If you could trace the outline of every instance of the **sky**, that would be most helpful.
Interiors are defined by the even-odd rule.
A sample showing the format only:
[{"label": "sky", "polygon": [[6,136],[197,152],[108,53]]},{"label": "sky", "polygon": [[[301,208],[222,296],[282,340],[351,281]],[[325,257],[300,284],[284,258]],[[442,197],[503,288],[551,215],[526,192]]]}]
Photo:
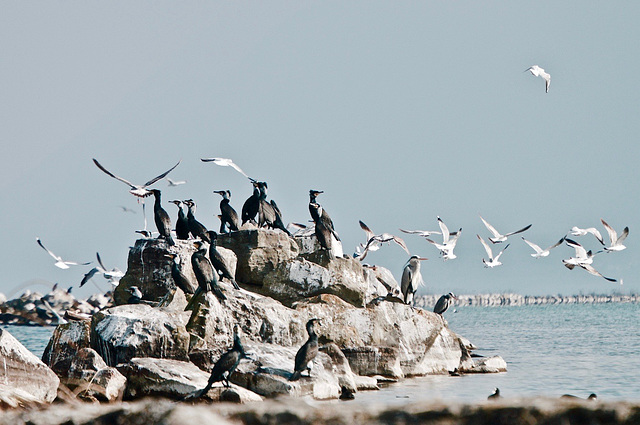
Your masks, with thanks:
[{"label": "sky", "polygon": [[[167,211],[175,218],[177,209],[167,200],[193,198],[198,204],[197,218],[209,228],[218,229],[219,198],[212,190],[230,189],[236,210],[252,192],[246,179],[231,169],[201,162],[202,157],[231,157],[248,174],[269,184],[269,197],[277,201],[285,222],[308,222],[308,190],[324,190],[318,200],[331,216],[349,254],[365,237],[357,222],[361,219],[377,233],[387,232],[402,236],[412,253],[430,258],[422,264],[425,292],[553,294],[636,292],[640,289],[637,236],[639,200],[634,188],[640,178],[637,117],[640,82],[635,74],[640,61],[638,17],[640,6],[633,2],[294,2],[117,2],[4,2],[0,19],[0,132],[4,160],[0,180],[2,234],[0,291],[11,298],[26,288],[43,292],[55,281],[82,296],[110,288],[101,277],[79,289],[79,282],[91,266],[60,270],[36,242],[36,237],[65,260],[94,261],[98,251],[106,266],[125,270],[128,252],[143,225],[141,207],[123,184],[106,176],[91,162],[94,157],[115,174],[140,184],[181,162],[169,177],[188,183],[174,188],[158,181]],[[536,260],[518,234],[511,237],[500,268],[486,269],[482,263],[484,251],[475,235],[489,236],[478,214],[504,233],[532,224],[524,237],[546,248],[575,227],[596,227],[605,235],[601,217],[619,231],[631,227],[624,252],[598,254],[593,265],[605,275],[625,281],[622,287],[578,269],[569,272],[560,262],[574,253],[567,245],[554,249],[549,257]],[[418,236],[400,234],[398,228],[436,230],[439,215],[451,229],[464,228],[453,261],[442,262],[436,249]],[[397,246],[387,246],[367,256],[367,262],[388,267],[399,280],[408,255]],[[543,80],[523,71],[536,63],[552,75],[550,93],[545,93]],[[577,239],[589,249],[600,248],[593,237]],[[136,214],[123,212],[120,205],[137,210]]]}]

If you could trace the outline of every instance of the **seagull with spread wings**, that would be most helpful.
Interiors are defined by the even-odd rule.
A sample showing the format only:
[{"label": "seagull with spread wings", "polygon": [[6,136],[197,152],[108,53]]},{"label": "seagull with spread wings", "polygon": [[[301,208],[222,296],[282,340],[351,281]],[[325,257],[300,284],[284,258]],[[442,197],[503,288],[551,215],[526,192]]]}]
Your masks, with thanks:
[{"label": "seagull with spread wings", "polygon": [[550,254],[550,250],[558,246],[563,243],[565,239],[564,237],[557,242],[553,245],[545,249],[542,249],[541,247],[534,243],[529,241],[523,237],[522,236],[522,240],[528,244],[533,250],[534,248],[535,253],[531,254],[530,255],[535,258],[539,258],[548,256]]},{"label": "seagull with spread wings", "polygon": [[501,243],[506,241],[508,236],[509,236],[523,232],[527,230],[532,226],[531,224],[519,230],[505,234],[501,234],[490,224],[480,215],[480,218],[488,230],[492,233],[493,237],[488,238],[493,243]]},{"label": "seagull with spread wings", "polygon": [[494,258],[491,247],[480,235],[476,235],[484,247],[486,252],[489,259],[488,261],[483,258],[482,261],[484,263],[485,267],[492,268],[502,265],[502,263],[498,260],[503,253],[509,246],[511,244],[507,244]]},{"label": "seagull with spread wings", "polygon": [[429,238],[425,238],[426,240],[440,250],[441,256],[444,260],[452,260],[458,257],[453,252],[462,231],[462,227],[456,232],[450,233],[448,228],[445,224],[440,217],[437,217],[438,222],[443,238],[442,244],[436,242]]},{"label": "seagull with spread wings", "polygon": [[150,180],[143,185],[137,185],[132,183],[125,179],[115,175],[102,166],[94,157],[93,161],[99,169],[111,177],[124,183],[130,187],[130,193],[140,198],[143,198],[151,195],[152,193],[147,187],[162,179],[180,164],[181,161],[178,161],[175,165],[165,172],[161,174]]},{"label": "seagull with spread wings", "polygon": [[202,163],[203,162],[212,162],[217,165],[222,166],[229,166],[233,168],[251,181],[253,182],[255,180],[250,177],[237,165],[230,159],[228,158],[201,158]]},{"label": "seagull with spread wings", "polygon": [[545,90],[548,94],[550,83],[551,78],[550,74],[546,73],[545,70],[537,65],[534,65],[524,71],[525,72],[530,71],[532,75],[543,78],[545,81]]},{"label": "seagull with spread wings", "polygon": [[608,234],[610,241],[610,245],[604,248],[606,252],[619,251],[626,249],[626,246],[622,245],[622,243],[627,237],[629,233],[629,228],[626,226],[620,236],[618,236],[616,231],[606,222],[602,218],[601,221],[605,228]]},{"label": "seagull with spread wings", "polygon": [[78,265],[89,265],[90,262],[85,263],[81,263],[70,261],[65,261],[59,256],[55,254],[44,246],[41,241],[39,237],[35,237],[37,242],[50,256],[56,260],[55,266],[61,269],[69,269],[69,266]]}]

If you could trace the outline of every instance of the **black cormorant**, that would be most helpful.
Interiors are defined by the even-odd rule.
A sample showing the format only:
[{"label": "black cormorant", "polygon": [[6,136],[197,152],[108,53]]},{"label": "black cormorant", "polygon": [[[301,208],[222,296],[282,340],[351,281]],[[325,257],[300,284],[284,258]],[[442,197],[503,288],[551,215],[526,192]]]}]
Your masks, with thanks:
[{"label": "black cormorant", "polygon": [[490,400],[495,400],[501,398],[500,392],[499,388],[496,387],[493,393],[487,397],[489,401]]},{"label": "black cormorant", "polygon": [[182,240],[187,240],[189,237],[189,232],[188,221],[185,213],[182,207],[182,201],[178,200],[169,201],[175,204],[178,208],[178,217],[176,223],[176,233],[177,239]]},{"label": "black cormorant", "polygon": [[424,283],[420,271],[420,261],[428,259],[422,258],[416,255],[412,255],[403,270],[401,281],[401,290],[405,304],[411,304],[415,293],[419,287]]},{"label": "black cormorant", "polygon": [[450,293],[444,295],[439,298],[435,306],[433,311],[438,314],[442,315],[449,307],[452,303],[453,305],[453,300],[458,298],[451,292],[448,292]]},{"label": "black cormorant", "polygon": [[[329,215],[326,211],[317,201],[317,196],[324,191],[310,190],[309,193],[310,198],[309,209],[311,215],[314,222],[322,221],[325,227],[329,229],[335,238],[336,240],[340,241],[340,238],[335,230],[334,225]],[[316,204],[317,206],[312,206],[312,204]],[[320,208],[316,207],[320,206]]]},{"label": "black cormorant", "polygon": [[207,228],[198,221],[195,217],[196,206],[195,202],[191,199],[183,201],[188,208],[187,221],[189,231],[194,238],[198,238],[209,243],[210,241],[209,237],[207,233]]},{"label": "black cormorant", "polygon": [[301,373],[306,370],[310,373],[311,369],[310,362],[312,362],[318,353],[318,337],[314,330],[314,323],[320,320],[316,318],[312,318],[307,322],[306,327],[309,337],[305,343],[298,351],[295,357],[295,362],[294,371],[289,380],[293,381],[297,380],[301,377]]},{"label": "black cormorant", "polygon": [[238,332],[237,327],[234,327],[234,343],[232,348],[223,354],[215,364],[211,372],[211,375],[205,388],[198,393],[197,398],[208,392],[214,383],[222,381],[226,381],[226,385],[223,383],[228,389],[230,386],[229,379],[231,375],[235,370],[242,359],[247,357],[241,342]]},{"label": "black cormorant", "polygon": [[227,190],[225,191],[214,191],[214,193],[220,194],[223,198],[220,203],[221,217],[221,222],[220,233],[226,233],[227,225],[230,231],[237,231],[239,227],[239,221],[237,213],[230,204],[231,191]]},{"label": "black cormorant", "polygon": [[171,275],[174,281],[175,285],[179,288],[186,294],[194,294],[194,287],[188,277],[183,273],[181,265],[181,257],[174,253],[170,253],[166,256],[172,259]]},{"label": "black cormorant", "polygon": [[258,226],[262,227],[266,225],[269,228],[276,228],[284,231],[287,235],[292,236],[290,232],[287,230],[282,221],[282,215],[275,201],[268,202],[266,199],[267,197],[267,182],[257,182],[260,194],[259,198],[258,219]]},{"label": "black cormorant", "polygon": [[155,199],[154,206],[154,218],[157,229],[161,236],[167,241],[170,246],[175,245],[171,233],[171,220],[167,212],[162,208],[161,203],[161,194],[160,190],[156,189],[152,189],[151,191],[153,194]]},{"label": "black cormorant", "polygon": [[194,298],[198,295],[199,292],[213,292],[221,301],[226,300],[226,297],[221,290],[217,283],[217,275],[207,255],[207,251],[206,244],[200,241],[196,241],[195,244],[197,251],[192,254],[191,259],[192,267],[198,283],[200,291],[197,291]]},{"label": "black cormorant", "polygon": [[258,187],[258,182],[252,179],[253,191],[251,196],[247,199],[243,205],[241,213],[242,219],[242,224],[244,224],[248,221],[256,223],[255,218],[258,213],[260,200],[260,191]]},{"label": "black cormorant", "polygon": [[209,231],[208,235],[211,241],[209,248],[209,258],[212,264],[216,271],[220,274],[221,278],[226,278],[231,282],[235,289],[240,289],[240,288],[235,280],[225,259],[220,253],[217,249],[217,233],[213,231]]}]

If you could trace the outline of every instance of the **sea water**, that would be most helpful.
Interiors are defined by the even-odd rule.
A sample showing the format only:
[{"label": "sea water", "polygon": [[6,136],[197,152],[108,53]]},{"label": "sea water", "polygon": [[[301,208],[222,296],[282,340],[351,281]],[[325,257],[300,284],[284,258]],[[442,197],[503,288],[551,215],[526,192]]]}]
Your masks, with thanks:
[{"label": "sea water", "polygon": [[[524,397],[537,396],[558,397],[566,393],[586,397],[593,392],[602,400],[640,400],[640,304],[567,304],[563,305],[505,307],[462,307],[452,308],[443,315],[452,330],[468,339],[478,347],[474,352],[486,356],[499,355],[507,361],[508,372],[496,374],[472,374],[455,377],[447,375],[428,376],[404,380],[375,391],[359,392],[351,403],[371,403],[398,404],[426,400],[433,400],[471,403],[485,400],[497,386],[504,397]],[[2,326],[40,358],[54,328]]]}]

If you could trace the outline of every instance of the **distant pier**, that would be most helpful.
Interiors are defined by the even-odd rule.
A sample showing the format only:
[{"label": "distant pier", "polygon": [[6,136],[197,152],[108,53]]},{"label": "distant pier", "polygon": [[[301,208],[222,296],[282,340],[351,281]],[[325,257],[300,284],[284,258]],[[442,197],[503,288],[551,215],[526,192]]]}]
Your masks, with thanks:
[{"label": "distant pier", "polygon": [[[605,295],[571,295],[567,296],[557,295],[538,296],[508,293],[504,294],[486,294],[464,295],[457,295],[458,298],[453,305],[458,306],[481,306],[486,307],[513,306],[538,305],[569,304],[623,303],[636,303],[640,302],[640,294],[635,294],[625,295],[621,294]],[[441,294],[435,295],[425,295],[417,296],[414,301],[415,305],[429,310],[433,308]]]}]

